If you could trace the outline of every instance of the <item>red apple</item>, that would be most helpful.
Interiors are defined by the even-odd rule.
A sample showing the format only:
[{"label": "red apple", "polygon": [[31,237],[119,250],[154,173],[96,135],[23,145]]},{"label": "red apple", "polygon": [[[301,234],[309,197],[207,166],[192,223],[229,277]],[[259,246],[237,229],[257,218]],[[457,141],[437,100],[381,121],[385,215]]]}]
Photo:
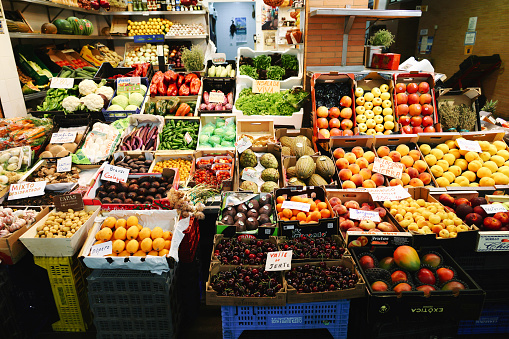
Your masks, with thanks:
[{"label": "red apple", "polygon": [[413,134],[413,128],[409,125],[405,126],[402,129],[404,134]]},{"label": "red apple", "polygon": [[421,82],[418,87],[419,92],[422,93],[428,93],[430,88],[429,84],[426,82]]},{"label": "red apple", "polygon": [[409,106],[409,112],[411,116],[416,116],[420,115],[422,111],[422,107],[421,105],[417,103],[418,104],[413,104]]},{"label": "red apple", "polygon": [[328,116],[330,118],[339,118],[340,114],[340,112],[339,108],[335,107],[331,107],[333,108],[330,108]]},{"label": "red apple", "polygon": [[454,271],[451,270],[451,269],[443,267],[441,267],[436,271],[440,284],[442,284],[454,278]]},{"label": "red apple", "polygon": [[397,115],[400,117],[408,114],[409,110],[409,108],[407,104],[401,104],[397,106]]},{"label": "red apple", "polygon": [[502,226],[502,227],[507,226],[509,225],[509,214],[505,212],[497,212],[493,217],[501,222]]},{"label": "red apple", "polygon": [[434,111],[432,106],[428,104],[423,104],[421,110],[421,114],[424,116],[428,116],[432,115]]},{"label": "red apple", "polygon": [[351,107],[352,103],[352,99],[348,96],[343,96],[340,101],[340,106],[345,107]]},{"label": "red apple", "polygon": [[423,120],[422,118],[422,123],[424,127],[430,126],[433,125],[433,118],[430,116],[424,116]]},{"label": "red apple", "polygon": [[419,101],[421,105],[426,104],[427,104],[431,103],[432,99],[431,95],[429,94],[423,94],[419,97]]},{"label": "red apple", "polygon": [[410,117],[405,115],[406,116],[402,116],[399,118],[399,122],[400,122],[402,126],[406,126],[410,124]]},{"label": "red apple", "polygon": [[406,92],[406,84],[402,83],[397,83],[396,86],[396,93],[402,93]]},{"label": "red apple", "polygon": [[419,103],[419,95],[417,93],[413,93],[408,96],[408,104],[410,105]]},{"label": "red apple", "polygon": [[396,97],[396,102],[398,105],[403,104],[407,104],[408,100],[408,97],[406,93],[398,93]]},{"label": "red apple", "polygon": [[501,229],[502,228],[502,224],[499,220],[494,218],[495,217],[488,217],[484,219],[483,223],[484,229],[492,231],[497,231]]},{"label": "red apple", "polygon": [[422,123],[422,118],[419,116],[413,116],[411,119],[411,125],[414,127],[419,127]]},{"label": "red apple", "polygon": [[417,134],[422,133],[425,131],[421,128],[423,127],[418,126],[417,127],[413,127],[413,134]]},{"label": "red apple", "polygon": [[429,127],[425,127],[423,131],[423,132],[428,133],[433,133],[435,132],[435,128],[432,126],[427,126]]},{"label": "red apple", "polygon": [[352,120],[348,119],[343,119],[341,122],[341,129],[346,130],[348,130],[352,129],[353,125],[353,124]]},{"label": "red apple", "polygon": [[418,90],[418,85],[415,83],[409,83],[406,88],[406,90],[409,94],[416,93]]}]

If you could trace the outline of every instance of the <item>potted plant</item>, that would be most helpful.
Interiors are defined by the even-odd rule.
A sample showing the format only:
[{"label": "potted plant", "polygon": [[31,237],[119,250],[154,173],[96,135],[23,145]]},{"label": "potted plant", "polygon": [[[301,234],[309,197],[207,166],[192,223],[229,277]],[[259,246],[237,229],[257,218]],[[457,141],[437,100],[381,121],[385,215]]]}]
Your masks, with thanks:
[{"label": "potted plant", "polygon": [[385,29],[380,29],[371,36],[368,40],[368,45],[364,45],[364,63],[365,67],[370,67],[373,54],[382,53],[384,49],[387,49],[396,41],[394,40],[395,36],[391,32]]}]

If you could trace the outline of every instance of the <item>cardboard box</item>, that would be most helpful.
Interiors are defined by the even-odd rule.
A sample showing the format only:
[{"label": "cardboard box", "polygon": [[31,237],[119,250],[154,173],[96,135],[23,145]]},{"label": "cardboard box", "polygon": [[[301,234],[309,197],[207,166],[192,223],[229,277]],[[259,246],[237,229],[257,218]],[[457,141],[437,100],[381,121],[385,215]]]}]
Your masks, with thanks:
[{"label": "cardboard box", "polygon": [[[274,123],[272,120],[252,121],[239,120],[236,127],[237,129],[237,141],[241,140],[244,135],[251,136],[255,140],[262,137],[269,138],[269,143],[274,143],[275,139]],[[268,146],[252,146],[251,149],[255,152],[265,152]]]},{"label": "cardboard box", "polygon": [[[366,293],[366,285],[362,276],[357,269],[351,257],[343,257],[341,260],[325,261],[327,267],[336,266],[343,266],[348,268],[356,273],[358,277],[358,281],[353,289],[351,288],[343,290],[319,292],[307,293],[298,293],[296,289],[292,286],[287,284],[287,304],[298,303],[303,303],[320,302],[338,300],[346,299],[363,298]],[[292,263],[292,268],[307,265],[317,265],[320,263],[316,261],[315,262],[297,263]]]},{"label": "cardboard box", "polygon": [[216,291],[211,287],[211,280],[214,275],[221,271],[230,271],[236,266],[226,266],[216,262],[217,263],[211,263],[208,280],[206,284],[206,304],[209,305],[234,306],[286,306],[286,283],[281,272],[276,272],[279,278],[279,282],[282,284],[283,288],[277,292],[275,297],[242,297],[222,296],[218,296]]},{"label": "cardboard box", "polygon": [[[195,159],[193,155],[193,151],[188,151],[190,152],[179,154],[164,154],[163,151],[158,151],[155,155],[154,161],[149,169],[149,173],[154,173],[154,168],[157,163],[172,159],[183,159],[187,160],[191,162],[191,168],[189,174],[187,178],[180,177],[179,187],[185,188],[193,177],[195,170]],[[182,174],[179,168],[179,175]]]},{"label": "cardboard box", "polygon": [[19,238],[21,241],[34,256],[52,257],[73,256],[81,247],[85,241],[90,230],[95,222],[95,218],[99,216],[101,210],[100,206],[84,206],[84,211],[87,212],[93,211],[93,213],[90,217],[78,230],[71,238],[35,238],[37,231],[37,227],[40,225],[44,225],[45,221],[49,218],[49,214],[47,214],[29,229]]},{"label": "cardboard box", "polygon": [[307,235],[310,237],[328,237],[338,234],[338,218],[334,218],[334,212],[326,196],[324,188],[313,186],[308,186],[304,188],[295,186],[289,186],[275,191],[275,197],[284,196],[288,199],[294,196],[306,195],[307,196],[314,199],[318,199],[327,203],[328,208],[331,213],[331,217],[319,219],[318,223],[302,224],[297,220],[290,221],[278,220],[278,226],[280,229],[280,235],[290,238],[300,237],[302,235]]},{"label": "cardboard box", "polygon": [[398,70],[400,63],[401,54],[389,53],[382,53],[380,54],[376,53],[372,55],[372,59],[371,68],[379,69],[392,70]]},{"label": "cardboard box", "polygon": [[[200,159],[198,158],[207,157],[219,157],[224,156],[232,158],[231,178],[222,182],[222,191],[230,191],[234,189],[235,181],[236,180],[235,175],[235,165],[236,161],[235,156],[235,151],[222,149],[215,150],[209,150],[195,151],[194,153],[195,163]],[[197,184],[191,176],[188,186],[193,187]],[[197,164],[195,167],[195,172],[201,167]]]},{"label": "cardboard box", "polygon": [[[354,87],[355,83],[353,74],[342,73],[334,72],[328,73],[314,73],[311,78],[311,92],[312,108],[313,130],[313,134],[317,139],[320,142],[328,141],[328,138],[324,138],[320,136],[318,132],[316,111],[317,111],[319,100],[316,96],[315,88],[317,84],[326,83],[344,83],[346,82],[351,89],[350,94],[352,101],[351,107],[352,111],[352,117],[349,119],[352,120],[353,124],[352,130],[354,135],[358,134],[357,124],[356,121],[355,104]],[[338,108],[340,109],[343,107],[339,107],[339,102],[340,98],[338,96]],[[344,119],[339,118],[341,122]],[[326,107],[329,109],[332,107]]]},{"label": "cardboard box", "polygon": [[313,133],[313,129],[311,128],[290,129],[284,128],[278,128],[275,132],[275,137],[278,143],[280,142],[280,138],[284,136],[291,137],[293,138],[299,136],[299,135],[304,136],[309,139],[312,145],[311,147],[315,146],[315,151],[318,152],[316,145],[313,141],[314,141]]},{"label": "cardboard box", "polygon": [[475,131],[481,131],[481,123],[479,114],[481,107],[480,107],[477,99],[481,94],[481,89],[477,87],[473,88],[468,88],[461,90],[454,90],[451,88],[440,88],[438,91],[437,105],[439,106],[440,104],[445,103],[455,106],[458,106],[464,104],[468,106],[473,109],[476,114],[476,120]]},{"label": "cardboard box", "polygon": [[[285,187],[285,175],[284,171],[283,164],[286,158],[283,159],[281,153],[281,149],[278,144],[269,144],[265,147],[252,149],[259,158],[265,153],[269,153],[273,154],[278,162],[278,167],[279,177],[278,181],[279,187]],[[243,169],[240,165],[240,161],[237,162],[238,166],[236,166],[236,174],[235,189],[241,191],[240,187],[243,181],[240,174]],[[256,169],[260,174],[265,169],[259,162]],[[236,153],[237,158],[235,159],[239,160],[241,155],[241,154]],[[262,185],[261,183],[258,187],[259,191]]]},{"label": "cardboard box", "polygon": [[[420,249],[414,246],[420,255],[431,251],[436,252],[443,257],[445,265],[450,266],[456,271],[458,279],[466,283],[470,289],[461,290],[457,293],[442,290],[432,291],[429,297],[425,297],[423,292],[419,291],[402,292],[401,296],[397,296],[394,291],[376,292],[372,290],[371,285],[374,281],[368,279],[365,272],[359,264],[359,256],[367,250],[363,248],[352,248],[352,255],[365,281],[368,292],[368,308],[367,315],[368,321],[380,321],[389,322],[410,320],[415,321],[429,320],[442,321],[452,321],[472,319],[476,320],[480,315],[486,294],[481,288],[456,262],[442,247],[424,247]],[[375,247],[371,254],[378,259],[393,255],[395,247]]]},{"label": "cardboard box", "polygon": [[[36,224],[44,217],[49,213],[49,207],[42,208],[41,206],[39,209],[40,211],[37,215],[33,223],[19,229],[5,237],[0,237],[0,263],[10,265],[16,264],[24,255],[28,252],[26,248],[19,239],[29,228]],[[29,209],[33,209],[35,208],[27,207]]]},{"label": "cardboard box", "polygon": [[114,16],[112,19],[111,23],[110,34],[123,34],[127,33],[128,23],[129,16]]},{"label": "cardboard box", "polygon": [[[289,187],[289,180],[285,179],[287,178],[286,169],[293,166],[296,166],[297,160],[298,159],[294,156],[289,156],[291,157],[287,157],[283,158],[283,173],[284,187]],[[336,189],[338,186],[339,179],[338,176],[337,168],[335,166],[335,172],[331,180],[328,185],[325,185],[325,188],[329,188]],[[315,161],[315,163],[320,160],[317,159],[322,156],[314,155],[310,157]]]},{"label": "cardboard box", "polygon": [[[494,252],[509,251],[509,241],[506,240],[509,239],[509,231],[479,231],[479,237],[477,245],[475,250],[478,252]],[[503,203],[505,202],[509,202],[509,197],[505,195],[486,195],[485,197],[488,203],[499,202]],[[469,192],[462,195],[471,194],[471,197],[477,196],[479,194],[476,192]],[[456,195],[450,194],[454,197]],[[461,194],[460,192],[455,194]]]},{"label": "cardboard box", "polygon": [[[211,263],[220,263],[220,259],[215,255],[216,248],[219,243],[224,239],[228,239],[230,237],[227,237],[223,234],[218,234],[214,235],[213,243],[213,247],[211,255]],[[272,252],[274,252],[279,251],[277,238],[271,236],[262,241],[264,242],[272,244],[274,249]],[[240,238],[240,242],[241,241],[245,243],[249,243],[252,239],[251,236],[245,236],[241,235],[237,238]],[[265,265],[265,262],[262,263],[258,265]],[[250,265],[246,263],[245,263],[242,265]]]},{"label": "cardboard box", "polygon": [[94,67],[96,66],[92,65],[87,61],[81,57],[79,53],[71,49],[69,50],[62,50],[61,52],[65,55],[68,60],[78,68],[82,68],[85,66],[90,66]]}]

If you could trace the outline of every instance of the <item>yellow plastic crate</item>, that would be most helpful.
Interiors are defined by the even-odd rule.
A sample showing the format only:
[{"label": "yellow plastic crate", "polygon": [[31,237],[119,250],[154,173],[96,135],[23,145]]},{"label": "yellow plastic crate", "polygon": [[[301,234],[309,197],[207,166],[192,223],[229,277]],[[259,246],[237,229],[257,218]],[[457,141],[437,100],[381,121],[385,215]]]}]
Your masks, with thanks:
[{"label": "yellow plastic crate", "polygon": [[34,257],[34,261],[37,265],[42,267],[47,270],[53,294],[58,311],[60,320],[52,324],[53,331],[85,332],[91,322],[91,314],[86,291],[85,280],[88,272],[81,265],[76,257]]}]

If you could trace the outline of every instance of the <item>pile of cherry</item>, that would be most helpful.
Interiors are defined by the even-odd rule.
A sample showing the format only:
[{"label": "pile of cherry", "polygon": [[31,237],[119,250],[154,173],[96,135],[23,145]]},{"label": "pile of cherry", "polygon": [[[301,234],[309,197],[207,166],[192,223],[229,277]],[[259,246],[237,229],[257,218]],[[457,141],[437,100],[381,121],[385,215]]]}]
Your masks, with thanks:
[{"label": "pile of cherry", "polygon": [[358,277],[354,271],[347,267],[340,265],[327,266],[327,262],[320,262],[316,264],[312,263],[294,267],[285,273],[285,277],[288,285],[296,289],[298,293],[308,293],[332,291],[354,288],[358,281]]},{"label": "pile of cherry", "polygon": [[218,296],[245,297],[275,297],[277,292],[283,288],[281,280],[281,273],[265,271],[263,267],[258,268],[238,266],[231,270],[221,271],[211,278],[211,286],[216,291]]},{"label": "pile of cherry", "polygon": [[285,251],[292,250],[292,259],[314,259],[318,260],[331,259],[341,259],[345,252],[345,248],[333,241],[333,239],[329,237],[321,238],[313,238],[303,235],[298,238],[281,241],[279,245],[281,251]]}]

